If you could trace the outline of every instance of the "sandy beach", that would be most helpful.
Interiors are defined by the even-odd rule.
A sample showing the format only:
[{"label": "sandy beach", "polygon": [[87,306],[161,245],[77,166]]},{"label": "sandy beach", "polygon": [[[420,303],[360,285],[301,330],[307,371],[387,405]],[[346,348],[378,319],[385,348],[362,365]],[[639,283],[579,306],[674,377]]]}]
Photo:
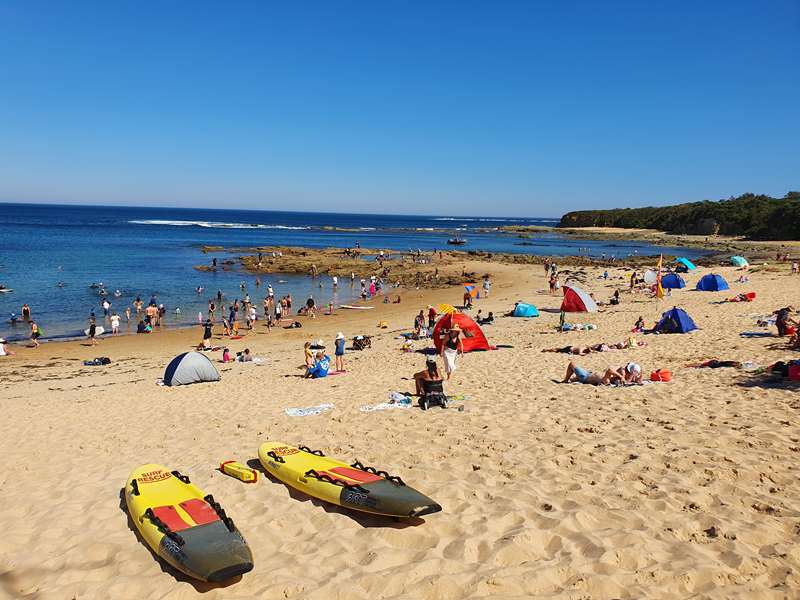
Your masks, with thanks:
[{"label": "sandy beach", "polygon": [[[459,303],[463,289],[404,290],[401,303],[303,320],[303,329],[266,331],[262,325],[228,346],[235,351],[248,347],[264,364],[219,364],[221,382],[171,388],[156,385],[170,359],[201,341],[200,328],[102,340],[97,348],[78,342],[50,343],[0,359],[4,414],[0,429],[4,465],[0,478],[0,597],[37,599],[140,598],[456,599],[465,598],[800,598],[800,516],[798,387],[735,369],[690,369],[686,364],[714,358],[766,365],[794,357],[777,337],[740,337],[741,332],[760,332],[755,320],[797,300],[800,279],[783,266],[751,272],[749,283],[733,283],[743,273],[727,266],[716,270],[732,284],[729,293],[690,292],[705,269],[686,277],[687,287],[660,301],[623,291],[621,304],[590,315],[569,315],[569,321],[597,324],[595,331],[556,333],[561,296],[549,296],[541,265],[492,265],[478,261],[465,266],[479,273],[492,272],[492,295],[474,306],[498,317],[484,332],[498,350],[466,354],[445,390],[468,398],[447,409],[359,412],[359,406],[384,402],[392,391],[413,392],[411,374],[424,366],[424,355],[401,352],[399,334],[410,330],[415,313],[429,304]],[[149,461],[180,469],[221,502],[252,548],[256,568],[239,580],[218,586],[194,582],[164,565],[137,539],[119,494],[131,469]],[[404,522],[354,513],[312,500],[267,477],[248,486],[215,470],[222,460],[253,461],[259,444],[268,440],[307,445],[347,461],[358,459],[396,474],[443,506],[443,512]],[[560,383],[570,356],[540,351],[548,347],[623,341],[640,314],[650,325],[673,304],[685,308],[701,329],[688,335],[639,335],[647,347],[577,357],[579,364],[595,370],[636,360],[647,373],[661,367],[673,371],[673,382],[615,389]],[[337,333],[374,335],[372,349],[345,355],[346,374],[319,380],[301,379],[302,343],[322,338],[330,348]],[[609,268],[610,280],[601,280],[602,267],[578,268],[587,291],[606,301],[616,287],[627,290],[624,267]],[[536,319],[502,318],[517,299],[534,303],[543,313]],[[283,409],[333,403],[335,408],[318,416],[288,417]],[[754,303],[714,303],[746,290],[758,294]],[[109,366],[83,367],[82,360],[105,355],[114,361]]]}]

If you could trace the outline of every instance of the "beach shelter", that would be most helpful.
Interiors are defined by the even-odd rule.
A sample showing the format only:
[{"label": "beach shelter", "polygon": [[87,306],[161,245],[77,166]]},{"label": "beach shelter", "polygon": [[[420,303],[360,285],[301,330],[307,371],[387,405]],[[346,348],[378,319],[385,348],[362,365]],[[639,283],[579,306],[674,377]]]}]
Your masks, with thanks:
[{"label": "beach shelter", "polygon": [[731,264],[738,267],[745,267],[750,266],[748,262],[744,257],[740,256],[731,256],[730,259]]},{"label": "beach shelter", "polygon": [[476,297],[478,291],[477,287],[473,284],[467,283],[463,283],[465,290],[469,293],[472,298]]},{"label": "beach shelter", "polygon": [[520,302],[516,304],[513,314],[514,317],[539,317],[539,312],[535,306],[530,304]]},{"label": "beach shelter", "polygon": [[163,379],[165,385],[169,386],[186,385],[196,383],[216,381],[220,381],[220,375],[216,368],[208,357],[202,353],[193,351],[184,353],[177,356],[170,362],[165,371]]},{"label": "beach shelter", "polygon": [[662,278],[662,287],[665,289],[680,289],[685,288],[685,282],[678,274],[674,273],[667,273]]},{"label": "beach shelter", "polygon": [[584,291],[577,287],[564,285],[563,288],[564,297],[561,306],[561,311],[566,312],[597,312],[597,306],[594,300]]},{"label": "beach shelter", "polygon": [[661,319],[656,326],[654,331],[660,333],[686,333],[698,329],[696,325],[689,315],[683,310],[674,306],[673,309],[664,312]]},{"label": "beach shelter", "polygon": [[444,315],[439,318],[434,327],[432,336],[437,352],[441,352],[442,346],[450,329],[457,325],[462,331],[461,338],[463,346],[464,352],[468,352],[478,350],[488,350],[493,349],[489,344],[487,339],[478,324],[467,315],[460,312],[454,312]]},{"label": "beach shelter", "polygon": [[728,284],[722,276],[717,274],[708,274],[701,278],[696,285],[696,289],[700,291],[719,291],[728,290],[729,288]]},{"label": "beach shelter", "polygon": [[658,275],[656,271],[649,268],[644,274],[643,278],[645,283],[649,285],[652,285],[658,282],[657,281]]},{"label": "beach shelter", "polygon": [[675,262],[678,263],[682,264],[689,271],[691,271],[696,269],[696,267],[692,262],[687,259],[683,257],[678,257]]}]

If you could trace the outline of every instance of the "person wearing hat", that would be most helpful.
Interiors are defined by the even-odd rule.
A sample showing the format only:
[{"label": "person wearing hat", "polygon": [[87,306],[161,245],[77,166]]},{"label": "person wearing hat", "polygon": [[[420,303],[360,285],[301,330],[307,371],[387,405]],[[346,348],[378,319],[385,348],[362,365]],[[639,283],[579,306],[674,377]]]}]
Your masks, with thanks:
[{"label": "person wearing hat", "polygon": [[345,351],[345,337],[342,332],[338,332],[335,339],[335,368],[337,372],[344,372],[343,362],[343,358]]},{"label": "person wearing hat", "polygon": [[608,368],[602,375],[582,368],[570,361],[562,383],[569,383],[574,379],[580,383],[593,385],[630,384],[642,384],[642,368],[636,363],[630,362],[626,365],[615,370]]},{"label": "person wearing hat", "polygon": [[462,329],[456,324],[449,329],[446,338],[442,344],[440,353],[443,358],[445,365],[445,370],[448,381],[452,374],[456,369],[456,359],[459,354],[463,354],[463,344],[460,336]]},{"label": "person wearing hat", "polygon": [[9,356],[14,354],[15,353],[8,348],[6,340],[4,338],[0,338],[0,356]]},{"label": "person wearing hat", "polygon": [[430,330],[432,331],[434,327],[437,316],[437,312],[432,305],[427,305],[428,315],[428,325]]}]

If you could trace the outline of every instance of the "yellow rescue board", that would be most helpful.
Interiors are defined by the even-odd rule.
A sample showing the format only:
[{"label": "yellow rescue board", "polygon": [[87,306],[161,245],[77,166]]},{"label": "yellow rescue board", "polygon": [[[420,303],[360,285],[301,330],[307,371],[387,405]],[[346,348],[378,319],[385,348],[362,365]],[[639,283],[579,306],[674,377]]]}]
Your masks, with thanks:
[{"label": "yellow rescue board", "polygon": [[401,478],[356,462],[352,464],[326,457],[320,451],[313,451],[303,446],[296,447],[280,442],[266,442],[259,447],[258,454],[260,462],[269,473],[282,482],[308,495],[339,506],[370,513],[396,517],[410,517],[426,515],[440,511],[441,507],[431,499],[407,485]]},{"label": "yellow rescue board", "polygon": [[151,550],[175,568],[192,577],[207,581],[223,581],[250,571],[254,567],[251,551],[231,520],[212,496],[205,494],[184,475],[157,464],[146,464],[131,471],[125,489],[125,497],[128,511],[139,533]]}]

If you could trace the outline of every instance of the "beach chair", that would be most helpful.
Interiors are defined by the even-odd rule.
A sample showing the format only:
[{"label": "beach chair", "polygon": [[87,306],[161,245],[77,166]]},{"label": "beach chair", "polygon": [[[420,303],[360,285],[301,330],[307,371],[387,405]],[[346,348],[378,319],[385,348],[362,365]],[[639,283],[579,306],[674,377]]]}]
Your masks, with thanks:
[{"label": "beach chair", "polygon": [[434,381],[422,380],[423,394],[419,399],[418,404],[422,410],[427,410],[432,406],[438,405],[444,408],[448,408],[448,400],[443,389],[443,381]]}]

